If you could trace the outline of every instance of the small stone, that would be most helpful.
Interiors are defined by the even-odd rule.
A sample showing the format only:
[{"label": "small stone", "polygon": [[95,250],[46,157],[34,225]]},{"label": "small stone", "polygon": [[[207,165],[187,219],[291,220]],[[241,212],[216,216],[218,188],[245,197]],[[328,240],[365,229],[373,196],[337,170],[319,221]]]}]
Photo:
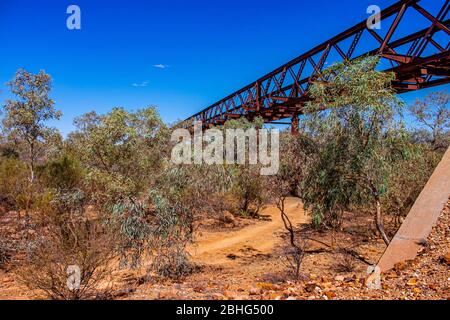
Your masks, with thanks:
[{"label": "small stone", "polygon": [[430,283],[429,288],[435,291],[437,291],[438,290],[438,286],[434,284],[431,284]]},{"label": "small stone", "polygon": [[407,283],[408,286],[416,286],[418,282],[419,281],[415,278],[411,278]]},{"label": "small stone", "polygon": [[316,287],[316,284],[312,283],[308,283],[310,284],[306,284],[305,289],[306,291],[310,293],[314,291]]},{"label": "small stone", "polygon": [[335,279],[335,281],[343,282],[345,279],[345,277],[343,276],[336,276]]},{"label": "small stone", "polygon": [[217,300],[222,300],[224,298],[223,294],[219,293],[215,292],[217,293],[211,293],[210,297],[212,298],[210,299]]},{"label": "small stone", "polygon": [[249,295],[253,296],[258,295],[261,293],[261,290],[257,288],[251,288],[249,291]]},{"label": "small stone", "polygon": [[276,288],[277,287],[273,284],[271,283],[258,283],[257,286],[263,290],[269,291],[271,290],[275,290]]},{"label": "small stone", "polygon": [[400,262],[394,265],[394,270],[397,271],[401,271],[405,270],[407,266],[405,262]]},{"label": "small stone", "polygon": [[448,265],[450,265],[450,252],[449,252],[443,256],[441,260],[442,260],[442,262]]},{"label": "small stone", "polygon": [[413,289],[413,292],[417,294],[419,294],[423,291],[421,289],[416,287],[416,288]]},{"label": "small stone", "polygon": [[221,220],[226,223],[229,223],[230,224],[235,222],[235,218],[232,213],[228,212],[230,211],[225,211],[223,214],[223,216]]},{"label": "small stone", "polygon": [[328,291],[324,292],[325,296],[330,300],[335,298],[336,296],[336,294],[332,291]]},{"label": "small stone", "polygon": [[225,291],[224,293],[224,297],[228,300],[233,300],[235,299],[235,295],[231,292],[229,291]]}]

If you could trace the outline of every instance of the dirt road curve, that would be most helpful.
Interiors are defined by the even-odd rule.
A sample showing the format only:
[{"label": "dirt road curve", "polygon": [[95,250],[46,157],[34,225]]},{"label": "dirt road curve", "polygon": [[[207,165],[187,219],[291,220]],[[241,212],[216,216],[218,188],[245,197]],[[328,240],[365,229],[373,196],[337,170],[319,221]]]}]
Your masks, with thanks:
[{"label": "dirt road curve", "polygon": [[[274,247],[281,239],[276,234],[284,229],[279,210],[274,207],[267,207],[261,211],[262,215],[270,216],[271,221],[259,221],[255,224],[236,231],[227,231],[210,233],[208,232],[197,236],[196,245],[189,249],[194,261],[212,265],[233,263],[233,260],[226,257],[232,254],[237,255],[241,252],[252,251],[262,254],[271,253]],[[288,198],[286,201],[286,210],[294,225],[307,221],[302,205],[299,199],[295,198]]]}]

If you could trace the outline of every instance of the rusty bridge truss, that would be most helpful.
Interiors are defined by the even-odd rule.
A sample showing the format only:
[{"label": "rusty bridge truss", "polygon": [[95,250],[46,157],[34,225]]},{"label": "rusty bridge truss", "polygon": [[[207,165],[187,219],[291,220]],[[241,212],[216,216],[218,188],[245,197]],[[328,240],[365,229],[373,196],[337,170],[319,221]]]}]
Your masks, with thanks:
[{"label": "rusty bridge truss", "polygon": [[[381,23],[383,31],[367,27],[367,21],[362,22],[285,64],[252,83],[187,119],[184,124],[189,127],[195,122],[201,121],[205,128],[224,124],[227,120],[245,117],[250,120],[260,116],[267,123],[272,123],[289,118],[294,132],[298,124],[299,115],[303,114],[304,105],[308,98],[308,90],[314,80],[320,79],[322,71],[328,64],[349,60],[368,55],[380,55],[380,70],[395,72],[396,78],[392,86],[400,93],[436,86],[450,82],[450,51],[450,25],[448,17],[450,0],[403,0],[381,11]],[[403,21],[419,18],[410,18],[411,11],[424,21],[425,28],[420,27],[399,37],[395,35]],[[442,5],[440,11],[435,15],[426,10],[421,4],[426,1],[435,1]],[[367,49],[369,41],[373,42],[372,49]],[[409,25],[416,25],[415,21],[408,21]]]}]

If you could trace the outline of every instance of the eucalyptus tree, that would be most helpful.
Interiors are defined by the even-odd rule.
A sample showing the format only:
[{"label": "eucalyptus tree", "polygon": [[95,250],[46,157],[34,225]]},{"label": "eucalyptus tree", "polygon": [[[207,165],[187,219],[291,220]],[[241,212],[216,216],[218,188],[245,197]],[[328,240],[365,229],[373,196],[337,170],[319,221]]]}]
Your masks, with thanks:
[{"label": "eucalyptus tree", "polygon": [[317,81],[310,87],[311,101],[307,106],[308,116],[304,118],[306,131],[314,143],[313,160],[308,162],[309,168],[301,186],[301,194],[306,206],[313,214],[315,223],[319,225],[324,222],[340,223],[344,211],[371,204],[377,229],[386,244],[390,242],[383,225],[382,198],[386,192],[390,174],[395,169],[396,161],[408,155],[408,144],[404,131],[395,116],[401,109],[402,103],[396,96],[391,84],[395,77],[393,73],[382,73],[375,70],[379,60],[376,56],[352,62],[346,62],[332,66],[324,72],[322,79],[327,81]]},{"label": "eucalyptus tree", "polygon": [[43,150],[43,142],[55,135],[55,130],[48,126],[48,121],[55,120],[59,120],[61,116],[61,112],[55,109],[54,102],[49,96],[52,86],[52,81],[50,76],[41,70],[37,75],[22,69],[17,71],[14,79],[8,83],[12,93],[17,98],[13,100],[7,100],[3,108],[5,112],[3,122],[3,127],[7,134],[9,140],[13,140],[17,144],[22,147],[21,150],[22,155],[29,167],[29,179],[32,184],[35,180],[35,170],[38,159]]},{"label": "eucalyptus tree", "polygon": [[75,120],[77,130],[69,136],[67,143],[69,152],[79,158],[86,172],[87,183],[92,189],[93,197],[100,201],[113,202],[118,198],[124,198],[137,195],[148,188],[151,181],[163,164],[168,146],[168,130],[162,121],[155,108],[151,107],[133,112],[128,111],[123,108],[115,108],[109,113],[102,115],[92,112],[83,115]]}]

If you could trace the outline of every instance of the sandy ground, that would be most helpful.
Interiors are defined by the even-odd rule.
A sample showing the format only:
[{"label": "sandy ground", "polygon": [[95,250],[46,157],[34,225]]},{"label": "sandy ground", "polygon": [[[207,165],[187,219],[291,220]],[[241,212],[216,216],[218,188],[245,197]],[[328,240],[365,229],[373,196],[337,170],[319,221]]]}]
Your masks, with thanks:
[{"label": "sandy ground", "polygon": [[[272,206],[267,206],[261,211],[261,215],[265,219],[257,220],[246,220],[243,227],[228,228],[198,231],[195,237],[195,244],[188,248],[192,261],[201,267],[201,271],[189,277],[180,283],[149,283],[140,286],[130,294],[122,298],[134,299],[183,298],[217,298],[223,291],[232,290],[240,290],[239,286],[250,285],[255,281],[262,281],[259,277],[278,270],[283,270],[285,267],[274,254],[274,250],[282,243],[281,235],[284,231],[283,223],[278,209]],[[37,297],[33,292],[20,285],[12,272],[0,271],[0,299],[32,299]],[[299,199],[289,197],[286,201],[286,211],[295,226],[308,222],[308,218]],[[121,287],[140,276],[141,272],[126,272],[117,272],[117,287]],[[210,295],[199,294],[199,286],[214,287]],[[186,291],[190,291],[192,295],[185,295],[184,286]]]},{"label": "sandy ground", "polygon": [[[195,245],[188,249],[194,261],[202,264],[215,265],[224,265],[239,264],[238,259],[230,259],[229,256],[234,255],[238,256],[240,252],[247,251],[252,251],[263,255],[272,253],[274,248],[281,241],[279,233],[284,231],[284,227],[279,210],[271,205],[262,210],[261,215],[269,217],[270,221],[259,221],[242,229],[233,231],[215,232],[203,232],[197,235]],[[289,197],[286,201],[286,212],[294,225],[308,222],[308,218],[305,214],[302,204],[299,199]]]},{"label": "sandy ground", "polygon": [[[354,215],[346,217],[346,224],[340,232],[328,232],[313,231],[312,237],[332,246],[324,246],[317,242],[311,242],[308,247],[311,252],[306,256],[302,265],[302,280],[295,281],[286,277],[287,264],[281,249],[286,243],[284,226],[278,209],[272,206],[266,206],[261,213],[263,220],[236,219],[236,223],[226,226],[214,224],[201,226],[195,237],[195,244],[188,248],[192,260],[199,268],[197,272],[179,281],[164,280],[151,278],[141,282],[145,270],[135,271],[115,271],[113,285],[117,292],[116,299],[137,299],[141,300],[164,299],[217,299],[221,300],[236,299],[355,299],[399,299],[405,296],[403,292],[410,298],[441,298],[446,296],[446,288],[436,289],[432,295],[425,287],[421,288],[423,294],[410,295],[410,291],[417,288],[405,285],[406,280],[402,278],[394,284],[392,280],[386,281],[385,292],[368,292],[364,287],[367,265],[358,259],[353,259],[351,271],[340,271],[335,268],[340,262],[340,254],[335,250],[341,247],[349,248],[372,265],[377,262],[385,248],[384,244],[376,234],[372,234],[371,217]],[[19,284],[12,272],[0,271],[0,299],[33,299],[38,297],[32,292]],[[287,213],[296,228],[310,221],[299,199],[289,198],[286,203]],[[444,283],[448,274],[444,266],[440,266],[439,276],[429,276],[433,283],[439,282]],[[444,222],[443,238],[448,240],[448,223]],[[435,257],[426,263],[432,265],[438,263]],[[337,248],[332,243],[338,243]],[[402,289],[406,286],[408,290]]]}]

